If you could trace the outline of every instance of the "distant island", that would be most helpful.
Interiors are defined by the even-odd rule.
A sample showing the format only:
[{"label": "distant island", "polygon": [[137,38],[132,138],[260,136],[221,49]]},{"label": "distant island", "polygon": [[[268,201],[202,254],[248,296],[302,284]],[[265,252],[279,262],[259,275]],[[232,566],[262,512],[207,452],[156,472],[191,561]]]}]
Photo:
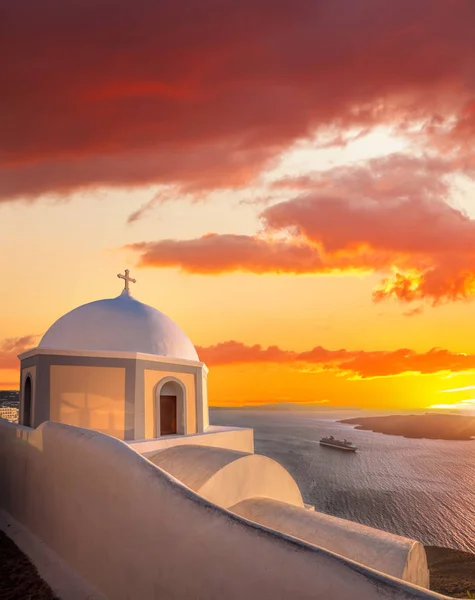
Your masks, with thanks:
[{"label": "distant island", "polygon": [[407,438],[455,440],[470,440],[475,437],[475,417],[449,414],[428,413],[417,415],[399,415],[372,417],[361,417],[346,419],[338,422],[355,425],[355,429],[367,430],[390,435],[402,436]]},{"label": "distant island", "polygon": [[210,409],[215,410],[255,410],[288,411],[360,411],[360,407],[338,406],[333,406],[316,402],[283,402],[279,403],[270,403],[258,405],[230,406],[211,406]]}]

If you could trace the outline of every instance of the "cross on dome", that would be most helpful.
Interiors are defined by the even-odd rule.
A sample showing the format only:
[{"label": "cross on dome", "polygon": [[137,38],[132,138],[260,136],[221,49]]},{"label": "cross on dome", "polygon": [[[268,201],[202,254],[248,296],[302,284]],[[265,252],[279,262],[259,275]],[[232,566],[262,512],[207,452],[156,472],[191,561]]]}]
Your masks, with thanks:
[{"label": "cross on dome", "polygon": [[129,290],[129,282],[136,283],[136,279],[130,277],[129,274],[129,270],[125,268],[125,275],[119,274],[117,274],[117,277],[123,279],[124,281],[124,289],[127,293]]}]

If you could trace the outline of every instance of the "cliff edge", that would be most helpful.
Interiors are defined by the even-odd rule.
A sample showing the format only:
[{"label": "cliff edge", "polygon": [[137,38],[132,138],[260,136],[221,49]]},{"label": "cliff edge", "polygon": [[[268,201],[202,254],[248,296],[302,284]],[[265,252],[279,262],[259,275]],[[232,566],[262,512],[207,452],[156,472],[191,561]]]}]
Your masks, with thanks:
[{"label": "cliff edge", "polygon": [[425,546],[430,573],[431,585],[431,589],[436,592],[457,598],[467,598],[468,591],[475,595],[475,554],[458,550],[434,546]]}]

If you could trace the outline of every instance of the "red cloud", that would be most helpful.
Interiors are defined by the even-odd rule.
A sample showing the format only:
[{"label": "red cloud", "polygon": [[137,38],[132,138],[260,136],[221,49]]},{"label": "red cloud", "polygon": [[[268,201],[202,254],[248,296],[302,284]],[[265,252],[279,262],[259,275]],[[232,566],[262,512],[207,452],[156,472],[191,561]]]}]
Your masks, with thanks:
[{"label": "red cloud", "polygon": [[473,265],[466,261],[464,266],[458,266],[456,259],[453,263],[445,264],[443,260],[438,266],[412,277],[397,273],[394,278],[383,280],[381,287],[373,291],[373,299],[377,302],[393,297],[405,302],[410,302],[426,298],[432,299],[435,305],[444,300],[454,301],[464,299],[475,294],[475,270]]},{"label": "red cloud", "polygon": [[343,197],[351,196],[360,199],[369,197],[376,201],[382,201],[428,197],[439,198],[448,194],[449,189],[446,176],[455,170],[456,164],[446,158],[440,158],[428,156],[417,157],[396,153],[369,160],[363,165],[356,165],[352,167],[342,166],[336,167],[324,172],[316,172],[297,177],[286,177],[273,183],[274,188],[287,188],[305,191],[319,191],[322,195],[330,193],[332,196]]},{"label": "red cloud", "polygon": [[256,237],[241,235],[225,235],[209,234],[195,240],[166,240],[155,242],[142,242],[128,245],[127,248],[140,253],[140,266],[156,266],[181,267],[187,272],[213,274],[238,270],[259,273],[277,272],[286,273],[302,273],[317,272],[324,269],[317,249],[305,243],[262,240]]},{"label": "red cloud", "polygon": [[369,351],[329,350],[322,347],[316,347],[309,351],[299,352],[283,350],[275,346],[263,349],[260,345],[248,346],[236,341],[227,341],[214,346],[197,348],[201,360],[212,366],[219,366],[250,363],[264,363],[301,364],[314,365],[326,370],[339,370],[358,377],[369,378],[398,375],[411,372],[423,374],[432,374],[447,371],[455,372],[475,369],[475,355],[457,354],[444,349],[435,348],[425,353],[417,353],[409,349],[401,349],[393,351]]},{"label": "red cloud", "polygon": [[[318,346],[308,351],[300,352],[280,349],[277,345],[264,348],[258,344],[251,346],[235,341],[228,341],[207,347],[197,347],[200,359],[211,366],[220,366],[251,363],[297,364],[317,366],[325,370],[339,370],[358,377],[367,378],[398,375],[409,372],[431,374],[446,371],[456,372],[475,369],[475,355],[453,353],[444,349],[435,348],[425,353],[417,353],[409,349],[401,349],[393,351],[354,351],[343,349],[331,350]],[[19,338],[6,339],[0,346],[0,369],[16,369],[18,365],[17,355],[36,345],[38,335],[30,335]]]},{"label": "red cloud", "polygon": [[297,359],[298,353],[282,350],[276,346],[272,346],[265,349],[258,345],[249,346],[237,341],[227,341],[208,347],[197,347],[197,352],[199,352],[200,359],[210,365],[217,366],[237,364],[267,362],[270,363],[282,363]]},{"label": "red cloud", "polygon": [[282,202],[266,209],[261,216],[269,229],[297,231],[310,241],[320,243],[328,254],[363,246],[369,246],[373,251],[407,254],[431,254],[441,252],[475,252],[475,223],[459,211],[450,207],[445,201],[450,191],[448,176],[452,168],[451,164],[438,159],[408,157],[397,153],[387,157],[370,160],[362,166],[342,167],[318,174],[306,181],[307,193],[286,202]]},{"label": "red cloud", "polygon": [[[473,0],[400,0],[391,3],[378,0],[334,0],[279,2],[248,0],[233,3],[148,0],[107,2],[102,0],[76,2],[27,0],[3,5],[0,52],[9,59],[2,64],[2,109],[0,113],[0,199],[34,198],[43,193],[67,193],[75,189],[100,185],[124,186],[157,183],[181,183],[193,189],[244,184],[289,144],[321,126],[333,125],[339,132],[352,125],[370,126],[389,121],[403,129],[418,123],[429,123],[424,132],[450,149],[472,143],[475,55]],[[450,127],[438,115],[451,117]]]},{"label": "red cloud", "polygon": [[146,266],[171,266],[195,273],[220,273],[228,271],[303,273],[351,272],[355,270],[386,273],[395,272],[394,278],[386,278],[373,294],[376,301],[394,297],[408,302],[428,298],[434,305],[442,301],[466,298],[475,292],[475,221],[449,205],[451,163],[432,158],[413,158],[396,154],[361,165],[335,169],[313,175],[305,180],[306,192],[290,200],[275,204],[262,211],[261,217],[267,237],[211,234],[192,240],[166,240],[131,244],[127,247],[139,254],[139,264]]},{"label": "red cloud", "polygon": [[17,356],[31,348],[35,347],[39,335],[33,335],[33,334],[17,338],[6,338],[0,345],[0,369],[11,369],[11,370],[19,368],[19,361]]}]

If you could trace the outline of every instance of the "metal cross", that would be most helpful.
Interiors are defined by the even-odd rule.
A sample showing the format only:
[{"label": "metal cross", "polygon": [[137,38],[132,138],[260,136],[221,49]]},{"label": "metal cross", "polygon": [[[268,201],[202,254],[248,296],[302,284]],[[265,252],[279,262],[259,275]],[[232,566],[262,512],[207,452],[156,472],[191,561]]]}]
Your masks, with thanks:
[{"label": "metal cross", "polygon": [[124,281],[124,289],[128,291],[129,291],[129,282],[136,283],[136,279],[129,277],[129,270],[125,268],[125,275],[119,274],[117,274],[117,277],[123,279]]}]

